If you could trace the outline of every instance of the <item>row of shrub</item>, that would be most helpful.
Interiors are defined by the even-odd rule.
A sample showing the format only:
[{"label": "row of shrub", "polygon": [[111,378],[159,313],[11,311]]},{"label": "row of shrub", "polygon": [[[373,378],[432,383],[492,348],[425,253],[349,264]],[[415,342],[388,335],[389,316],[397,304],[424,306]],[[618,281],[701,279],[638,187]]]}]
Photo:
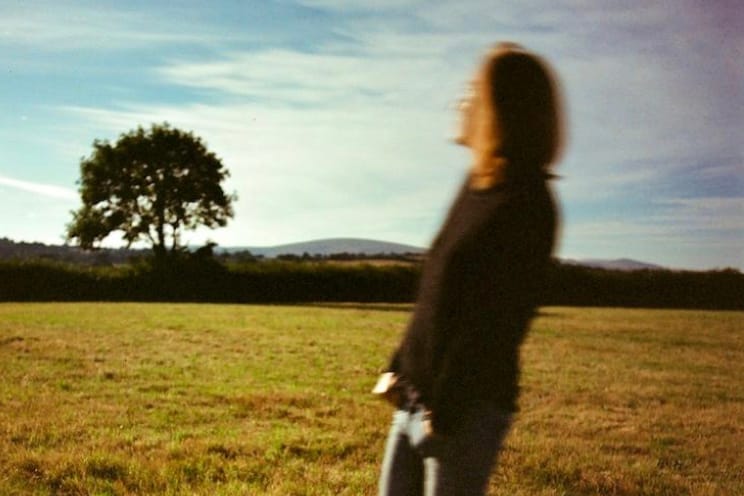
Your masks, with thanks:
[{"label": "row of shrub", "polygon": [[[262,303],[317,302],[409,302],[413,300],[420,269],[418,264],[376,266],[365,264],[342,265],[280,261],[272,261],[228,266],[211,259],[188,258],[165,264],[138,263],[117,267],[88,267],[36,261],[0,263],[0,301],[176,301]],[[661,308],[744,309],[744,274],[732,269],[707,272],[652,270],[626,272],[591,268],[555,263],[552,267],[541,299],[543,305],[612,306]]]},{"label": "row of shrub", "polygon": [[91,267],[45,262],[0,263],[0,301],[165,301],[286,303],[317,301],[386,302],[405,302],[412,300],[419,268],[405,265],[380,267],[369,265],[342,266],[338,265],[275,261],[226,266],[213,261],[187,260],[154,266],[145,263],[116,267]]},{"label": "row of shrub", "polygon": [[655,308],[725,309],[738,310],[744,309],[744,274],[732,269],[719,270],[703,272],[695,271],[649,270],[623,271],[592,268],[563,264],[554,264],[549,273],[544,300],[547,304],[554,305],[589,306],[605,306]]}]

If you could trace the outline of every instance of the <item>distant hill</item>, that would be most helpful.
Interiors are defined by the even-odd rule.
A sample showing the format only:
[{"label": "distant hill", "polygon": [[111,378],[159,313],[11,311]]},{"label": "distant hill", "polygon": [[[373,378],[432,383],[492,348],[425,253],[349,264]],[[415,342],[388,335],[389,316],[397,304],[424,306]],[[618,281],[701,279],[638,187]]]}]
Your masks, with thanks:
[{"label": "distant hill", "polygon": [[587,259],[575,260],[565,259],[561,261],[567,264],[580,265],[580,266],[598,268],[612,270],[630,271],[637,270],[663,270],[665,267],[653,264],[638,261],[630,259],[620,258],[622,259]]},{"label": "distant hill", "polygon": [[304,254],[325,256],[342,253],[365,255],[390,254],[404,254],[411,253],[420,254],[426,252],[424,248],[403,244],[376,240],[353,238],[332,238],[264,247],[241,247],[224,248],[228,253],[233,252],[247,250],[254,255],[272,258],[281,255],[295,255],[300,256]]},{"label": "distant hill", "polygon": [[[300,256],[304,254],[326,256],[341,253],[346,253],[364,255],[389,254],[405,254],[409,253],[422,254],[426,253],[426,248],[397,243],[366,239],[350,238],[332,238],[264,247],[239,247],[225,248],[220,251],[234,252],[248,250],[254,255],[272,258],[281,255],[293,255]],[[662,270],[666,267],[630,259],[623,258],[619,259],[600,259],[562,260],[563,263],[588,267],[625,271],[640,270]]]},{"label": "distant hill", "polygon": [[[256,247],[217,247],[215,252],[229,254],[248,250],[252,255],[274,258],[280,255],[290,255],[301,256],[306,253],[312,256],[326,256],[344,253],[363,256],[386,255],[425,254],[426,248],[404,244],[377,240],[353,238],[332,238],[272,246]],[[132,256],[146,255],[149,250],[104,249],[92,252],[82,250],[76,247],[23,242],[16,242],[6,238],[0,238],[0,260],[44,259],[86,264],[96,264],[127,263]],[[628,271],[637,270],[661,270],[665,267],[644,262],[623,258],[621,259],[583,259],[579,260],[563,259],[562,263],[603,269]]]},{"label": "distant hill", "polygon": [[[304,254],[326,256],[341,253],[345,253],[365,255],[388,254],[404,254],[409,253],[422,254],[426,252],[426,248],[397,243],[366,239],[350,238],[331,238],[311,241],[264,247],[225,248],[224,251],[233,252],[247,250],[254,255],[272,258],[281,255],[293,255],[300,256]],[[630,259],[620,258],[622,259],[596,259],[562,260],[564,263],[589,267],[626,271],[637,270],[655,270],[664,269],[664,267],[657,265]]]}]

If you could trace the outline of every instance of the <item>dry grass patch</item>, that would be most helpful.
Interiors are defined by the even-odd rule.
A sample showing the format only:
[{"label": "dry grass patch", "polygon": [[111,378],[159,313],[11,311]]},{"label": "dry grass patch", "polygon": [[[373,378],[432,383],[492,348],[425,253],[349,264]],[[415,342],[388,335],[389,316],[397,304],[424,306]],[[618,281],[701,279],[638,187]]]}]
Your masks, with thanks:
[{"label": "dry grass patch", "polygon": [[[1,304],[0,309],[0,494],[77,495],[170,494],[225,495],[252,494],[285,495],[374,494],[390,410],[367,394],[381,365],[387,360],[407,320],[410,305],[267,306],[144,304]],[[491,485],[490,495],[744,495],[740,446],[744,445],[744,391],[744,313],[555,308],[545,308],[524,347],[521,409]]]}]

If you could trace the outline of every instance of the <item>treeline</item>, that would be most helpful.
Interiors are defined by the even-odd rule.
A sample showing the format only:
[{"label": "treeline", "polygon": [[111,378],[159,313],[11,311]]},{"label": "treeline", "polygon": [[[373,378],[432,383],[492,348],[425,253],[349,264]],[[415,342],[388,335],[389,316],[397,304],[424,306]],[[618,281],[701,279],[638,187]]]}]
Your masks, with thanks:
[{"label": "treeline", "polygon": [[[95,250],[84,250],[76,246],[64,245],[49,245],[37,242],[18,242],[0,236],[0,261],[9,262],[34,261],[57,262],[81,265],[106,266],[129,263],[131,259],[153,256],[152,249],[117,248],[102,248]],[[325,254],[309,253],[284,253],[276,255],[276,259],[284,261],[387,261],[420,262],[424,255],[416,252],[402,253],[358,253],[342,252]],[[253,253],[247,249],[219,249],[215,243],[207,243],[206,250],[219,261],[226,264],[254,262],[271,259],[259,253]],[[187,247],[182,252],[194,252],[201,248]]]},{"label": "treeline", "polygon": [[114,264],[124,264],[134,257],[148,256],[152,250],[119,248],[104,248],[92,251],[73,246],[63,245],[49,245],[38,242],[17,242],[5,237],[0,237],[0,261],[9,262],[17,262],[27,260],[37,260],[75,264],[104,266]]},{"label": "treeline", "polygon": [[313,301],[394,302],[411,301],[419,268],[407,265],[387,266],[382,267],[363,264],[353,266],[273,260],[227,265],[210,258],[202,259],[197,256],[188,256],[177,260],[155,265],[144,260],[127,266],[105,267],[84,266],[43,261],[0,262],[0,301],[183,301],[206,302],[269,303],[308,302]]},{"label": "treeline", "polygon": [[549,273],[543,298],[544,304],[554,305],[631,307],[648,308],[675,308],[740,310],[744,309],[744,274],[734,269],[727,269],[703,272],[695,271],[650,270],[624,271],[585,267],[567,264],[554,263]]},{"label": "treeline", "polygon": [[[186,255],[177,260],[157,265],[145,260],[122,266],[96,267],[45,261],[0,262],[0,301],[172,301],[262,303],[327,302],[409,302],[414,299],[421,264],[370,265],[363,262],[356,264],[335,264],[327,262],[266,260],[247,263],[223,263],[212,256]],[[656,270],[622,271],[582,267],[554,262],[540,301],[545,305],[646,307],[653,308],[744,309],[744,274],[732,269],[704,272]]]}]

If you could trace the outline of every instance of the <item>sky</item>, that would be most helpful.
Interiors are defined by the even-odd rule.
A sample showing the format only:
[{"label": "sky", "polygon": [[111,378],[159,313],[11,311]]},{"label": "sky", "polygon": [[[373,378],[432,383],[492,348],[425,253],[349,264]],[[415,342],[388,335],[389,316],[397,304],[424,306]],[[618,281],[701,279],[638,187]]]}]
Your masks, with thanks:
[{"label": "sky", "polygon": [[[332,237],[359,237],[428,246],[469,166],[470,154],[452,142],[457,123],[455,105],[488,47],[499,41],[515,41],[544,57],[558,74],[567,112],[568,141],[553,184],[561,206],[561,232],[557,255],[563,258],[631,258],[672,268],[702,270],[730,267],[744,269],[744,13],[736,0],[359,0],[90,1],[0,1],[0,238],[61,244],[72,211],[81,206],[77,186],[80,158],[90,155],[94,139],[114,141],[128,130],[163,122],[199,135],[232,174],[223,188],[238,195],[234,219],[223,229],[191,232],[184,239],[192,245],[212,240],[223,246],[265,246]],[[123,244],[115,234],[105,242],[111,247]]]}]

